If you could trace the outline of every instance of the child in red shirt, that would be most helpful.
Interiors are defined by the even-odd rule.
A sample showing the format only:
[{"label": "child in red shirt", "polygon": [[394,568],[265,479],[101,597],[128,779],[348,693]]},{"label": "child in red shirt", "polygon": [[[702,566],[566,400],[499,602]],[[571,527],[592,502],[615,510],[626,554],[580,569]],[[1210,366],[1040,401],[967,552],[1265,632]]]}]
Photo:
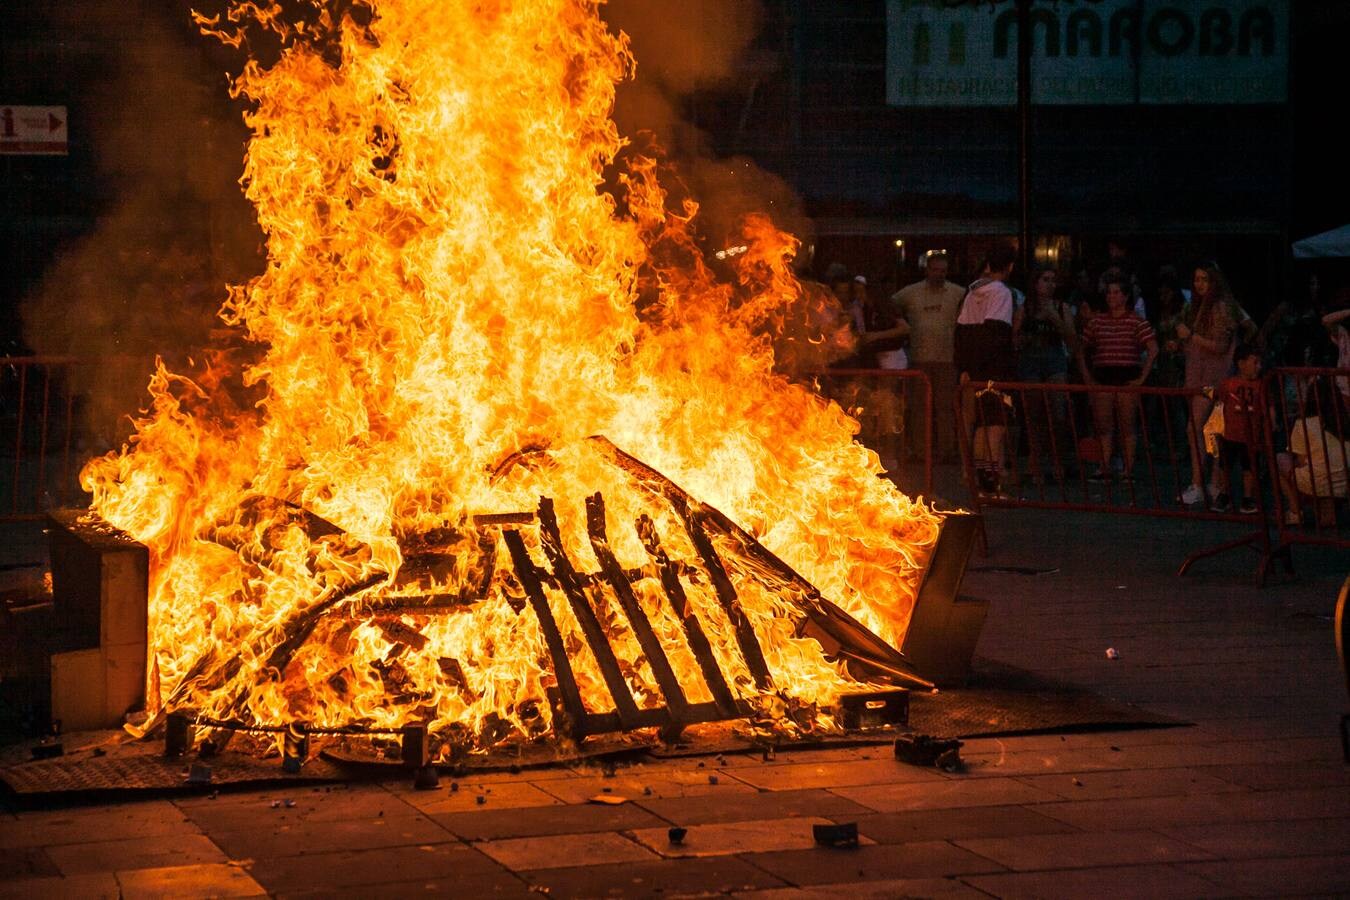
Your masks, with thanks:
[{"label": "child in red shirt", "polygon": [[1240,512],[1251,515],[1258,511],[1256,496],[1258,490],[1254,466],[1261,445],[1263,419],[1268,413],[1263,383],[1260,379],[1262,359],[1261,353],[1253,346],[1242,346],[1234,356],[1238,374],[1225,379],[1220,385],[1215,399],[1223,404],[1223,432],[1219,442],[1218,466],[1214,478],[1218,492],[1210,508],[1217,512],[1227,512],[1231,507],[1229,492],[1229,470],[1236,462],[1242,469],[1242,493],[1240,500]]}]

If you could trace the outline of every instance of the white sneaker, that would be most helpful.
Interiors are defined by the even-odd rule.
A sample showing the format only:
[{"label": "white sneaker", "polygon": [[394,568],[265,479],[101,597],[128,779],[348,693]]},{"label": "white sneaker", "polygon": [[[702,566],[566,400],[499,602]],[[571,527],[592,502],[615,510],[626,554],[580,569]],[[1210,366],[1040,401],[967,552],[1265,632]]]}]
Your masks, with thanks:
[{"label": "white sneaker", "polygon": [[1205,494],[1200,486],[1193,483],[1182,492],[1181,497],[1182,503],[1189,506],[1199,504],[1203,502],[1205,498]]}]

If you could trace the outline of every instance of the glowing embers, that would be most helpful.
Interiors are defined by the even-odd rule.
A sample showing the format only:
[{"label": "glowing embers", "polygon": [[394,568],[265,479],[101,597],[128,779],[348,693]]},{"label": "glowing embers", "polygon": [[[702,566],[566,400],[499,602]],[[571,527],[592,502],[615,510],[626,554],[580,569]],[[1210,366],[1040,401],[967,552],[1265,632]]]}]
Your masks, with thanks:
[{"label": "glowing embers", "polygon": [[[378,553],[318,517],[290,504],[258,501],[235,526],[213,528],[206,538],[234,550],[246,567],[267,567],[281,553],[298,551],[309,571],[331,569],[323,595],[267,626],[228,657],[212,652],[197,663],[163,708],[188,714],[207,728],[276,730],[299,720],[308,734],[401,733],[409,726],[424,728],[447,754],[535,742],[577,742],[596,734],[654,728],[671,741],[688,725],[745,718],[757,729],[785,736],[839,729],[828,707],[856,680],[929,685],[913,674],[903,656],[825,599],[810,584],[717,510],[698,501],[663,475],[599,437],[583,448],[597,463],[593,477],[608,486],[610,505],[598,490],[579,499],[585,515],[563,523],[553,497],[539,497],[534,512],[485,515],[401,537],[402,564],[392,577],[373,562]],[[521,653],[507,676],[494,675],[498,646],[512,639]],[[512,466],[548,470],[551,454],[535,450]],[[298,699],[281,709],[255,701],[263,694]],[[273,517],[260,529],[256,516]]]}]

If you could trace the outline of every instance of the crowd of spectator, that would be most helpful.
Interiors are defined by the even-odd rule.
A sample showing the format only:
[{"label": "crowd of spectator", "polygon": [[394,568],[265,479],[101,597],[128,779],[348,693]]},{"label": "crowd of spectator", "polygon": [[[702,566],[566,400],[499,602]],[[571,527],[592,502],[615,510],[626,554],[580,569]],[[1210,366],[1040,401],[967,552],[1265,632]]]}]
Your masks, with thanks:
[{"label": "crowd of spectator", "polygon": [[[1255,512],[1254,436],[1244,425],[1258,402],[1268,415],[1273,401],[1250,393],[1268,367],[1350,367],[1350,286],[1327,293],[1316,276],[1272,308],[1260,326],[1233,292],[1219,264],[1205,260],[1183,269],[1168,263],[1143,278],[1120,242],[1111,242],[1106,259],[1096,265],[1045,266],[1019,277],[1011,249],[995,247],[965,286],[952,280],[952,259],[940,250],[919,257],[922,278],[886,297],[871,294],[867,274],[832,264],[825,278],[845,312],[858,351],[839,365],[855,368],[921,369],[933,387],[934,452],[940,461],[954,461],[961,436],[954,417],[959,405],[979,490],[1002,492],[1010,453],[1027,453],[1029,476],[1037,480],[1066,475],[1063,459],[1053,473],[1037,462],[1051,459],[1050,445],[1069,445],[1071,435],[1088,435],[1089,447],[1077,447],[1066,465],[1091,482],[1130,482],[1135,476],[1140,414],[1151,415],[1131,387],[1142,385],[1193,389],[1180,408],[1152,416],[1152,434],[1184,448],[1189,477],[1175,500],[1185,506]],[[1350,379],[1334,378],[1331,387],[1303,384],[1299,396],[1283,398],[1299,414],[1317,402],[1313,424],[1320,447],[1312,463],[1306,421],[1301,437],[1280,433],[1286,515],[1300,516],[1298,477],[1313,486],[1320,479],[1333,497],[1346,497],[1345,461],[1350,453],[1340,435],[1350,418]],[[851,393],[864,424],[863,439],[876,447],[888,472],[917,451],[924,404],[901,401],[905,394],[897,379],[879,379]],[[1041,384],[1079,383],[1125,389],[1088,392],[1083,404],[1064,392],[1042,391],[1034,403],[987,387],[991,381]],[[1217,453],[1208,453],[1203,436],[1220,398],[1228,398],[1230,430],[1220,429]],[[1242,487],[1234,504],[1229,475],[1234,468],[1243,471]],[[1319,475],[1308,468],[1313,462],[1327,470]]]}]

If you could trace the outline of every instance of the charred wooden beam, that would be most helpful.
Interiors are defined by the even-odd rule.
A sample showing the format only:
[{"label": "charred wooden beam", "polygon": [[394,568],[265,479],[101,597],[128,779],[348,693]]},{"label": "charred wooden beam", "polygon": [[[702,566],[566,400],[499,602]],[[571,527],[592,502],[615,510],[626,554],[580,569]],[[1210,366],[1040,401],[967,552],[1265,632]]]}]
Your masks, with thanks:
[{"label": "charred wooden beam", "polygon": [[613,553],[607,534],[606,509],[602,495],[598,492],[586,498],[588,536],[601,570],[618,599],[637,640],[659,686],[672,716],[677,721],[683,721],[688,702],[666,654],[635,594],[626,572]]},{"label": "charred wooden beam", "polygon": [[568,720],[559,730],[578,739],[586,733],[584,725],[587,714],[561,634],[544,592],[538,569],[531,559],[520,533],[512,529],[504,529],[503,536],[512,559],[514,571],[525,591],[541,627],[553,666],[563,716]]},{"label": "charred wooden beam", "polygon": [[615,704],[615,709],[625,730],[640,727],[638,708],[619,667],[617,658],[586,595],[584,586],[564,550],[552,500],[544,496],[540,500],[538,512],[542,548],[563,593],[567,597]]},{"label": "charred wooden beam", "polygon": [[718,601],[732,626],[738,647],[756,685],[762,691],[773,690],[773,680],[752,625],[740,605],[736,590],[721,559],[704,529],[701,519],[690,506],[689,497],[682,492],[668,498],[685,526],[686,530],[709,575]]},{"label": "charred wooden beam", "polygon": [[520,525],[533,523],[535,517],[534,513],[525,511],[514,512],[479,514],[473,516],[473,523],[480,527],[485,527],[507,525]]},{"label": "charred wooden beam", "polygon": [[419,583],[426,579],[441,581],[448,581],[454,574],[454,569],[457,558],[456,554],[445,552],[426,552],[410,555],[405,552],[394,587],[401,587]]},{"label": "charred wooden beam", "polygon": [[529,444],[510,453],[490,468],[490,482],[494,484],[507,475],[515,466],[520,465],[530,468],[541,461],[552,462],[547,455],[548,446],[544,444]]},{"label": "charred wooden beam", "polygon": [[[350,597],[387,579],[387,573],[376,573],[336,590],[306,609],[295,612],[282,624],[255,632],[245,643],[253,652],[249,654],[233,653],[221,663],[217,648],[210,649],[189,668],[188,672],[162,706],[160,712],[135,733],[142,736],[157,728],[166,714],[177,709],[186,695],[195,688],[213,690],[222,688],[237,677],[246,659],[267,655],[267,660],[254,679],[254,686],[263,682],[272,671],[283,672],[294,654],[309,638],[322,616]],[[232,715],[239,714],[251,690],[240,690],[228,707]]]},{"label": "charred wooden beam", "polygon": [[428,643],[428,639],[411,625],[399,619],[378,620],[376,624],[387,641],[391,643],[400,643],[412,648],[416,652],[422,651]]},{"label": "charred wooden beam", "polygon": [[730,689],[717,662],[715,655],[698,618],[691,609],[676,564],[672,562],[661,545],[654,522],[645,513],[636,520],[636,529],[647,553],[652,559],[667,597],[683,628],[688,643],[716,705],[723,718],[736,718],[739,714],[736,699]]},{"label": "charred wooden beam", "polygon": [[459,594],[424,594],[420,595],[400,595],[375,598],[349,611],[349,617],[363,620],[376,620],[382,629],[386,620],[407,615],[443,615],[464,612],[470,609],[483,598],[466,598]]},{"label": "charred wooden beam", "polygon": [[462,696],[471,703],[476,701],[481,697],[470,685],[459,660],[441,656],[437,661],[438,666],[447,683],[455,687]]}]

